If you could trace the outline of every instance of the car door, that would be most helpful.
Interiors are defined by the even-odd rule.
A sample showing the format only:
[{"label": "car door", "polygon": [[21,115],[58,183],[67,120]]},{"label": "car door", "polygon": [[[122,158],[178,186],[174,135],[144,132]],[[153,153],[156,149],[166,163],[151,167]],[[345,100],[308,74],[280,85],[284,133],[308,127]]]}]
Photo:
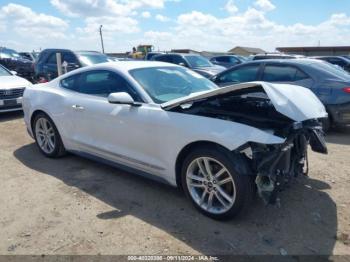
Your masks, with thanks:
[{"label": "car door", "polygon": [[221,87],[235,84],[247,82],[256,81],[259,79],[260,65],[259,63],[256,63],[252,64],[248,64],[240,66],[235,67],[220,74],[216,77],[214,77],[213,81],[219,86]]},{"label": "car door", "polygon": [[79,83],[79,94],[71,98],[72,110],[74,111],[75,127],[73,137],[80,151],[115,162],[148,172],[155,173],[164,168],[158,160],[146,151],[153,147],[151,136],[154,126],[149,120],[150,109],[147,104],[141,103],[137,106],[122,104],[113,104],[109,103],[107,98],[110,93],[123,92],[130,94],[136,102],[142,102],[138,94],[135,90],[123,77],[116,73],[108,70],[94,70],[82,74]]}]

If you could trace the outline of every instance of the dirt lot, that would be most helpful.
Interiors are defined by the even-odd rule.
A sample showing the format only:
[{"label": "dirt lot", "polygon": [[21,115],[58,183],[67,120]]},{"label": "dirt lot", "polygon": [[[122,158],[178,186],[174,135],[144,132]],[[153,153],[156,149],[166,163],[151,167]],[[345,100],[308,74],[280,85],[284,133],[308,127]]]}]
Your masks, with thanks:
[{"label": "dirt lot", "polygon": [[0,254],[173,254],[311,254],[350,254],[350,245],[348,237],[350,233],[350,130],[337,131],[328,135],[329,156],[310,153],[310,178],[303,178],[294,183],[290,189],[281,194],[281,206],[266,206],[258,199],[249,212],[237,220],[226,222],[217,222],[203,216],[197,212],[178,190],[104,165],[71,155],[58,160],[52,160],[42,157],[31,139],[26,133],[21,113],[0,115]]}]

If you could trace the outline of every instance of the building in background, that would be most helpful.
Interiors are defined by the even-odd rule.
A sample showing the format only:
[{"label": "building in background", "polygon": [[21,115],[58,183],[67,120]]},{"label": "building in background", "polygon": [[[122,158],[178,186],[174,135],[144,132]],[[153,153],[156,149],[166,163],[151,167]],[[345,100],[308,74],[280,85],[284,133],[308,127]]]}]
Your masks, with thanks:
[{"label": "building in background", "polygon": [[277,51],[288,54],[295,54],[307,56],[333,56],[350,55],[350,46],[320,46],[316,47],[280,47],[276,48]]},{"label": "building in background", "polygon": [[259,48],[247,47],[238,46],[228,51],[228,53],[230,53],[243,56],[248,56],[252,55],[263,54],[267,52],[262,49]]}]

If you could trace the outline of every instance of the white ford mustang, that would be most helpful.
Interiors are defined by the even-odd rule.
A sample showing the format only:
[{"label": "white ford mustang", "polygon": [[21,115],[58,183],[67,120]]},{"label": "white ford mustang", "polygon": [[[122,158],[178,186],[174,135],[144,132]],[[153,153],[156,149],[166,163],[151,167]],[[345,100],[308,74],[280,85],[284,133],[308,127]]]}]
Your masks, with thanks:
[{"label": "white ford mustang", "polygon": [[292,177],[307,173],[307,145],[310,144],[313,150],[322,153],[327,152],[318,119],[328,117],[324,107],[312,92],[302,87],[289,85],[275,85],[259,82],[235,85],[219,89],[215,84],[187,68],[160,62],[117,62],[97,65],[73,71],[48,83],[33,86],[26,89],[23,100],[23,106],[28,133],[35,139],[41,152],[48,157],[60,157],[67,151],[98,160],[132,171],[138,174],[148,175],[173,185],[181,187],[197,208],[206,215],[216,219],[226,219],[234,216],[248,205],[255,188],[267,204],[275,202],[277,194]]}]

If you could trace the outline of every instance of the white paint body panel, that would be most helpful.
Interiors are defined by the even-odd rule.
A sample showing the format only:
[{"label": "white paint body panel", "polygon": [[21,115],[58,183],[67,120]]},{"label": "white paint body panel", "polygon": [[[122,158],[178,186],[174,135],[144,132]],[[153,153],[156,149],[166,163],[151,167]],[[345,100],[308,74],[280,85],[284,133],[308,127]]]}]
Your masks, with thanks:
[{"label": "white paint body panel", "polygon": [[[61,77],[49,83],[36,85],[25,90],[23,108],[25,115],[25,122],[30,133],[32,132],[30,123],[33,112],[41,110],[48,114],[55,123],[67,150],[83,152],[140,170],[158,176],[171,184],[176,185],[175,167],[177,158],[182,149],[191,143],[201,141],[209,141],[221,145],[229,150],[233,150],[250,141],[265,144],[276,144],[283,143],[284,139],[259,129],[238,123],[212,118],[177,113],[164,110],[161,106],[150,102],[138,107],[127,105],[109,104],[106,98],[82,94],[64,89],[58,86]],[[148,99],[146,95],[128,73],[130,69],[145,66],[170,66],[169,64],[159,63],[119,62],[121,63],[106,64],[94,66],[95,69],[104,69],[117,72],[132,82],[141,94]],[[73,105],[81,106],[80,110],[73,109]],[[82,72],[90,68],[84,68],[73,72]],[[63,77],[73,74],[72,72]]]},{"label": "white paint body panel", "polygon": [[0,89],[2,90],[7,89],[24,88],[30,85],[31,85],[31,83],[25,79],[18,76],[12,75],[10,76],[0,76]]},{"label": "white paint body panel", "polygon": [[[0,76],[0,90],[6,90],[19,89],[26,88],[31,85],[31,83],[25,79],[21,77],[14,75],[10,75],[8,76]],[[22,108],[21,107],[11,108],[9,109],[5,107],[5,110],[4,108],[0,109],[1,114],[2,113],[16,111],[22,110]],[[16,99],[17,104],[19,107],[22,103],[22,97],[20,97]],[[4,100],[0,99],[0,106],[3,106],[5,102]]]}]

